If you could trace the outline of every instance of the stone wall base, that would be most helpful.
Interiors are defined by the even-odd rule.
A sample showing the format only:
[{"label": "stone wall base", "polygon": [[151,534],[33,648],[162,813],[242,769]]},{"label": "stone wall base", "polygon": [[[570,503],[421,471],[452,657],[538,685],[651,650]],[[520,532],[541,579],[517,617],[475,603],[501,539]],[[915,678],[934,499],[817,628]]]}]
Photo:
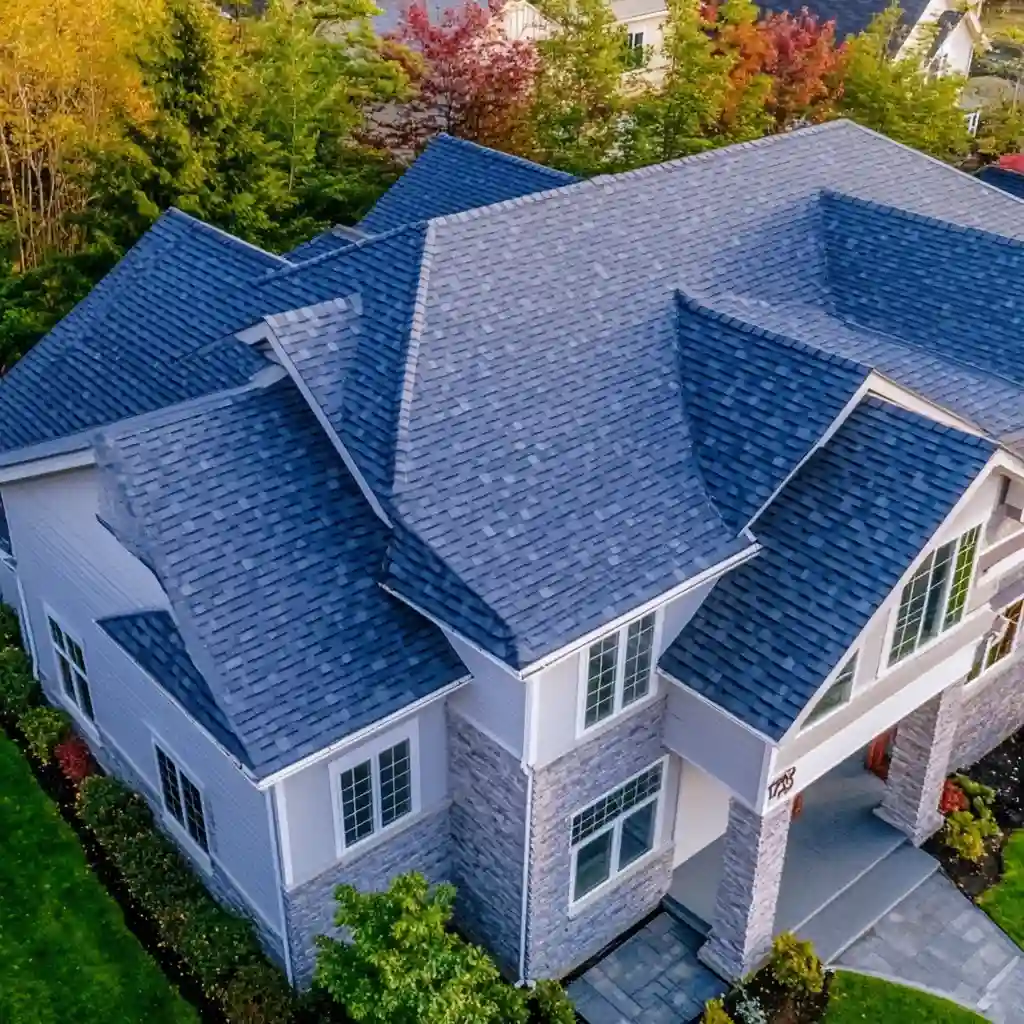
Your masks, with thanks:
[{"label": "stone wall base", "polygon": [[974,763],[1024,726],[1024,660],[1012,661],[1006,668],[980,680],[977,684],[967,684],[959,723],[953,747],[950,768],[964,768]]}]

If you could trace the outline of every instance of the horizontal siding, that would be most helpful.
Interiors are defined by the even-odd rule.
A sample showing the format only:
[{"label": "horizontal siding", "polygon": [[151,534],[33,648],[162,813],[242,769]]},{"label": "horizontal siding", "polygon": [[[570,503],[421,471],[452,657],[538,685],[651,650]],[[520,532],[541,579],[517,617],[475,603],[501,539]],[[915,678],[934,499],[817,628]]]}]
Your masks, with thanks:
[{"label": "horizontal siding", "polygon": [[2,493],[32,629],[35,635],[44,687],[57,700],[54,657],[47,628],[45,605],[49,605],[84,648],[101,744],[113,746],[119,759],[128,763],[154,794],[158,785],[152,734],[157,733],[203,790],[210,822],[212,854],[217,865],[265,924],[278,933],[283,932],[266,801],[243,773],[94,622],[99,618],[142,609],[168,608],[167,599],[154,576],[110,535],[96,518],[98,489],[95,470],[85,469],[3,486]]}]

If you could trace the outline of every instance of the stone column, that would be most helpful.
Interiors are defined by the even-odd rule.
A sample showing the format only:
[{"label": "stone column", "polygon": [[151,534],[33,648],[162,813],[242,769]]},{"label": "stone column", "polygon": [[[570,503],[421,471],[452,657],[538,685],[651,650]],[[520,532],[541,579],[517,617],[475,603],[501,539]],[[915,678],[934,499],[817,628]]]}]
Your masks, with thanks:
[{"label": "stone column", "polygon": [[736,980],[757,966],[770,949],[773,936],[776,907],[786,852],[792,807],[788,801],[762,817],[732,798],[729,809],[729,820],[724,846],[722,877],[718,888],[712,929],[708,940],[698,952],[699,958],[717,973],[730,980]]},{"label": "stone column", "polygon": [[899,724],[892,753],[884,799],[876,812],[879,817],[906,834],[917,847],[942,826],[943,818],[938,808],[944,781],[948,772],[963,701],[963,686],[959,681],[909,714]]}]

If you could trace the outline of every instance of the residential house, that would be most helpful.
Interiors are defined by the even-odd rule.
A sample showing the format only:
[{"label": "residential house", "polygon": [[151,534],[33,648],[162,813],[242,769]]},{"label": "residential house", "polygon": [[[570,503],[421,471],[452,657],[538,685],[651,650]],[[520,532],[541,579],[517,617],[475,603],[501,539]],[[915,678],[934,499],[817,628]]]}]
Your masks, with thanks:
[{"label": "residential house", "polygon": [[[271,255],[176,211],[166,213],[92,293],[0,381],[0,480],[14,593],[34,664],[51,700],[69,710],[101,762],[141,791],[214,892],[248,913],[296,982],[310,977],[314,935],[333,931],[332,891],[341,882],[374,889],[411,868],[458,885],[458,924],[492,951],[511,978],[562,977],[664,902],[708,932],[702,957],[728,978],[750,969],[780,926],[814,932],[845,893],[893,893],[919,881],[945,773],[983,754],[1024,722],[1018,630],[1024,593],[1024,378],[1021,374],[1024,207],[1017,200],[858,126],[839,121],[624,174],[584,181],[446,137],[436,140],[355,229],[329,232],[287,257]],[[869,924],[858,899],[845,934]]]}]

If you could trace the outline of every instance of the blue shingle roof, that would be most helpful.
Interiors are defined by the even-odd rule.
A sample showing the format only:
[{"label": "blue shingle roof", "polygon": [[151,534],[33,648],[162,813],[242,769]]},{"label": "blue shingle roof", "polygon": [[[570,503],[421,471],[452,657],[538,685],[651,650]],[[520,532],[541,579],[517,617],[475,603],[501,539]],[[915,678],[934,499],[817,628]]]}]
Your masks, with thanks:
[{"label": "blue shingle roof", "polygon": [[978,179],[1003,191],[1019,199],[1024,199],[1024,173],[1019,172],[991,165],[981,168],[975,175]]},{"label": "blue shingle roof", "polygon": [[441,135],[431,142],[420,157],[383,196],[359,225],[359,229],[369,234],[377,234],[425,219],[456,213],[563,186],[577,180],[571,175],[446,135]]},{"label": "blue shingle roof", "polygon": [[241,383],[266,363],[263,359],[228,335],[249,319],[247,285],[273,268],[287,265],[284,261],[174,210],[164,215],[90,294],[2,378],[0,385],[0,451],[7,451],[96,427]]},{"label": "blue shingle roof", "polygon": [[720,581],[659,663],[672,676],[776,741],[782,737],[996,449],[992,442],[956,431],[871,397],[855,409],[823,448],[814,454],[758,520],[757,535],[764,551]]},{"label": "blue shingle roof", "polygon": [[[796,5],[774,2],[763,4],[768,8],[775,10],[798,10],[803,6],[822,21],[836,21],[836,40],[842,42],[849,35],[859,33],[866,29],[875,16],[884,12],[890,5],[889,0],[807,0]],[[928,0],[901,0],[902,25],[907,27],[899,39],[900,43],[905,38],[905,34],[922,16],[928,4]]]},{"label": "blue shingle roof", "polygon": [[207,681],[195,666],[171,615],[164,611],[147,611],[98,620],[98,625],[146,672],[232,755],[245,763],[249,763],[244,748],[231,723],[218,703]]},{"label": "blue shingle roof", "polygon": [[285,254],[285,259],[292,263],[298,263],[306,261],[346,248],[364,237],[363,233],[353,229],[339,226],[335,226],[301,244],[289,252]]},{"label": "blue shingle roof", "polygon": [[704,480],[720,512],[736,532],[743,528],[812,449],[869,376],[868,367],[769,332],[754,330],[742,322],[719,316],[695,300],[679,296],[678,331],[684,402],[693,431]]},{"label": "blue shingle roof", "polygon": [[196,407],[166,411],[128,433],[106,435],[97,451],[111,504],[107,521],[117,536],[150,565],[167,593],[189,651],[256,775],[265,776],[462,677],[466,672],[439,630],[376,585],[388,537],[296,389],[287,381],[270,388],[214,397]]}]

